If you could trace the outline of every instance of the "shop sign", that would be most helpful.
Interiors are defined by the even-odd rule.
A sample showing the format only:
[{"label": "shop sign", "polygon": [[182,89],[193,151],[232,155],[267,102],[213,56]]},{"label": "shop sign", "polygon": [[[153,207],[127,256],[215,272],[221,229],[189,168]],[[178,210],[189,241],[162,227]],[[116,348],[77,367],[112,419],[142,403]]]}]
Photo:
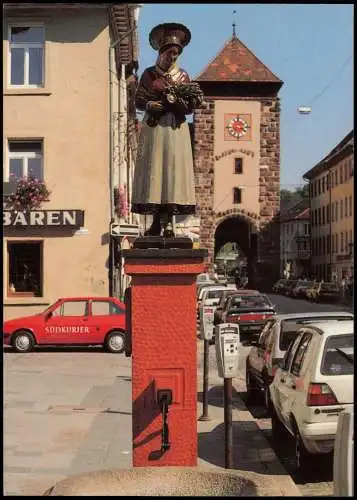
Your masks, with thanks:
[{"label": "shop sign", "polygon": [[52,227],[56,226],[63,227],[76,227],[84,225],[84,210],[72,210],[39,210],[25,211],[3,210],[3,226],[19,227],[24,226],[35,226]]}]

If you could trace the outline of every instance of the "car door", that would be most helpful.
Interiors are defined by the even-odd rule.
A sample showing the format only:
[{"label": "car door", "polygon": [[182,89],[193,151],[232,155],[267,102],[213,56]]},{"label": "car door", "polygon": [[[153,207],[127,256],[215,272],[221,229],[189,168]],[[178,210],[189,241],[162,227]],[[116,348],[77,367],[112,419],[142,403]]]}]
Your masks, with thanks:
[{"label": "car door", "polygon": [[93,328],[88,321],[89,315],[89,307],[88,300],[84,299],[74,299],[72,300],[64,300],[54,309],[46,320],[44,331],[43,343],[50,344],[89,344],[93,332]]},{"label": "car door", "polygon": [[279,419],[283,421],[282,412],[282,405],[285,404],[286,391],[285,382],[285,378],[291,364],[292,359],[300,341],[300,334],[297,338],[294,343],[291,343],[284,357],[282,367],[277,369],[275,376],[270,388],[271,399],[274,405],[275,410],[279,417]]},{"label": "car door", "polygon": [[262,375],[265,363],[265,358],[264,354],[268,344],[268,340],[274,327],[276,320],[268,320],[265,325],[259,337],[258,341],[256,345],[252,347],[249,353],[249,361],[251,373],[254,378],[258,379],[259,383],[262,384],[263,382],[263,377]]},{"label": "car door", "polygon": [[117,329],[123,331],[125,330],[125,310],[123,309],[114,301],[110,299],[92,299],[90,305],[90,310],[89,321],[93,328],[93,342],[103,343],[106,335],[110,330]]},{"label": "car door", "polygon": [[306,331],[301,336],[300,341],[292,359],[290,366],[281,380],[281,412],[282,418],[287,427],[290,427],[292,409],[297,406],[297,402],[304,389],[300,379],[300,373],[310,344],[313,337],[312,332]]}]

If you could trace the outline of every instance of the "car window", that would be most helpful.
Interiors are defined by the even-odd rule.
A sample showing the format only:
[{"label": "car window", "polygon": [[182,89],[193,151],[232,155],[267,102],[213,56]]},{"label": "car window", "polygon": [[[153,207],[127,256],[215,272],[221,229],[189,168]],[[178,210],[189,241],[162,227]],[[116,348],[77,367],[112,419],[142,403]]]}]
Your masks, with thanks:
[{"label": "car window", "polygon": [[266,347],[268,347],[267,346],[269,342],[269,338],[273,328],[273,326],[276,322],[276,320],[268,320],[264,326],[259,338],[259,345]]},{"label": "car window", "polygon": [[61,316],[87,316],[88,314],[88,302],[86,301],[67,301],[61,304],[60,311]]},{"label": "car window", "polygon": [[295,340],[295,342],[292,342],[289,346],[287,350],[283,359],[283,363],[282,368],[283,370],[288,371],[289,368],[291,363],[292,358],[296,350],[298,340]]},{"label": "car window", "polygon": [[207,293],[205,298],[208,299],[217,299],[221,297],[224,291],[225,290],[209,290]]},{"label": "car window", "polygon": [[295,376],[299,376],[308,347],[310,342],[312,338],[312,334],[308,332],[307,332],[303,334],[303,335],[300,342],[293,359],[291,367],[291,371]]},{"label": "car window", "polygon": [[231,306],[232,308],[237,307],[241,308],[248,307],[262,307],[271,306],[271,305],[270,301],[264,296],[256,295],[249,296],[243,295],[241,296],[232,298]]},{"label": "car window", "polygon": [[321,365],[321,373],[324,375],[352,375],[354,372],[354,342],[353,335],[340,335],[338,336],[332,336],[328,338],[325,344]]},{"label": "car window", "polygon": [[112,315],[119,315],[124,313],[123,309],[121,309],[118,305],[111,301],[103,301],[96,300],[92,301],[92,315],[95,316],[103,315],[107,316]]}]

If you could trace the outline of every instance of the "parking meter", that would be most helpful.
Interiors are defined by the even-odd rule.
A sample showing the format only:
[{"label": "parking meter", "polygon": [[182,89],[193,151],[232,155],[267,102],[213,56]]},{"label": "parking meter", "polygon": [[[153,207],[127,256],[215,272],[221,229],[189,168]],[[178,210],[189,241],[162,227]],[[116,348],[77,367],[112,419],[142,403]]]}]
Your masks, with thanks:
[{"label": "parking meter", "polygon": [[214,323],[213,325],[214,313],[214,308],[211,306],[204,306],[200,308],[200,338],[204,340],[211,340],[213,337]]},{"label": "parking meter", "polygon": [[223,323],[225,324],[220,324],[215,327],[215,339],[216,353],[218,373],[221,378],[233,378],[238,374],[239,354],[239,345],[240,341],[239,330],[239,326],[231,323]]}]

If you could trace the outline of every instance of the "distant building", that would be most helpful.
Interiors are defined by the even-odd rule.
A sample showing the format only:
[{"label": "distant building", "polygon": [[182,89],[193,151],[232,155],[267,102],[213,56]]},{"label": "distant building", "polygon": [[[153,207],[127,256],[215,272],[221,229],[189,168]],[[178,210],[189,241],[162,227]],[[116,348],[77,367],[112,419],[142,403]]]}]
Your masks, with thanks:
[{"label": "distant building", "polygon": [[280,254],[281,258],[280,263],[280,274],[287,278],[307,276],[310,274],[310,218],[309,199],[303,199],[287,209],[281,212],[280,217]]},{"label": "distant building", "polygon": [[333,279],[341,280],[343,276],[353,276],[354,220],[353,158],[354,144],[353,129],[333,150],[303,176],[310,184],[311,241],[312,272],[319,279],[329,280]]}]

